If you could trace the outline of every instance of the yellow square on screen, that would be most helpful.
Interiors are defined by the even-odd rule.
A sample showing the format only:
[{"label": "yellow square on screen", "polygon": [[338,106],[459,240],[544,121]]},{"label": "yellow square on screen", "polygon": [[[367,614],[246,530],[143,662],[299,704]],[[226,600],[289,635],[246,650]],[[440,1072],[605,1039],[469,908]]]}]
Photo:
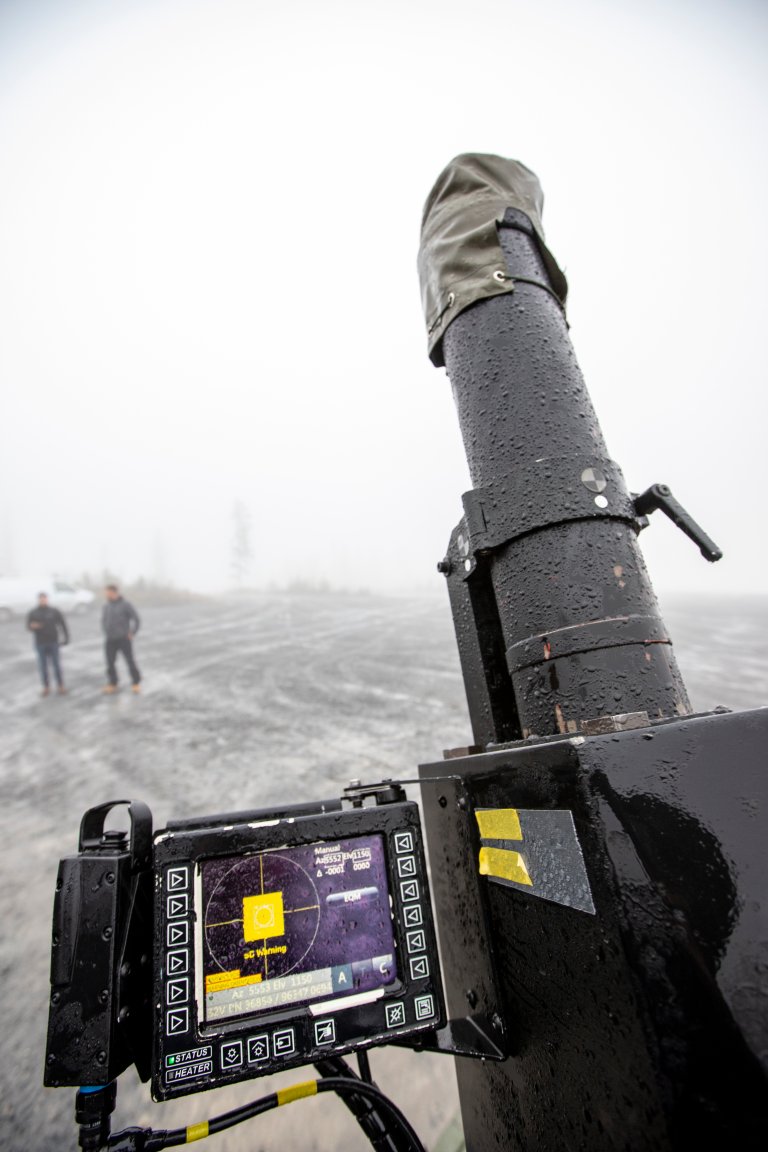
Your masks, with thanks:
[{"label": "yellow square on screen", "polygon": [[283,895],[280,891],[245,897],[243,903],[244,941],[260,940],[284,934],[284,918]]}]

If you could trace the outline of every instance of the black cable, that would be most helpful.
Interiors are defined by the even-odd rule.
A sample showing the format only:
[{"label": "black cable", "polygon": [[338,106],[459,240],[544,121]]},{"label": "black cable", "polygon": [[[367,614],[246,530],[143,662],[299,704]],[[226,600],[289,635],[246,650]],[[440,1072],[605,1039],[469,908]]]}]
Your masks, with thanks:
[{"label": "black cable", "polygon": [[359,1079],[353,1075],[353,1080],[336,1077],[321,1079],[318,1084],[318,1092],[334,1091],[341,1096],[352,1093],[367,1096],[375,1102],[378,1110],[384,1109],[395,1123],[395,1131],[402,1135],[403,1141],[398,1141],[398,1146],[405,1152],[426,1152],[417,1134],[407,1119],[397,1106],[375,1086]]},{"label": "black cable", "polygon": [[145,1146],[145,1152],[157,1152],[157,1150],[186,1144],[203,1137],[189,1134],[196,1129],[208,1128],[205,1135],[211,1135],[224,1130],[246,1120],[278,1107],[281,1102],[278,1098],[278,1093],[272,1093],[249,1104],[212,1118],[206,1124],[162,1132],[158,1131],[152,1132]]},{"label": "black cable", "polygon": [[360,1078],[369,1083],[373,1083],[370,1067],[368,1052],[364,1049],[360,1049],[357,1053],[357,1058]]},{"label": "black cable", "polygon": [[[426,1152],[417,1134],[403,1114],[392,1101],[373,1085],[361,1080],[348,1068],[349,1075],[328,1077],[298,1085],[271,1094],[198,1125],[180,1129],[147,1132],[145,1141],[137,1145],[145,1152],[157,1152],[161,1149],[185,1144],[226,1129],[284,1104],[311,1095],[333,1091],[343,1098],[356,1095],[366,1098],[375,1104],[377,1112],[385,1111],[398,1136],[398,1148],[405,1152]],[[110,1139],[110,1146],[116,1148],[123,1135],[118,1133]]]},{"label": "black cable", "polygon": [[[402,1152],[403,1146],[392,1131],[387,1118],[380,1115],[374,1104],[356,1093],[340,1098],[357,1120],[367,1139],[378,1152]],[[359,1079],[349,1065],[340,1057],[329,1056],[315,1063],[315,1067],[323,1078],[340,1076],[354,1082]]]}]

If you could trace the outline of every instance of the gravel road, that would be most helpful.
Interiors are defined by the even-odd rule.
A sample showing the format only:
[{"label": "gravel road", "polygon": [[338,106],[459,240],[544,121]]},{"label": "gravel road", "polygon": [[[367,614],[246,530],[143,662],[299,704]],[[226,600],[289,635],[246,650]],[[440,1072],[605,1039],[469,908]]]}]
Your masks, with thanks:
[{"label": "gravel road", "polygon": [[[411,776],[419,762],[440,757],[442,749],[469,742],[469,728],[448,605],[438,593],[432,599],[272,594],[144,608],[136,652],[145,676],[144,693],[135,697],[125,688],[114,697],[102,697],[103,663],[97,615],[71,619],[73,643],[62,651],[69,695],[40,699],[29,637],[17,621],[0,626],[0,769],[3,791],[0,967],[2,1114],[0,1145],[9,1152],[75,1148],[72,1091],[41,1088],[47,1010],[51,907],[58,859],[75,851],[80,818],[85,808],[109,799],[137,797],[150,804],[158,828],[169,818],[337,794],[351,777]],[[696,709],[757,706],[768,701],[768,662],[763,650],[768,613],[764,599],[748,603],[670,604],[664,611]],[[342,1104],[328,1096],[297,1103],[213,1138],[217,1152],[282,1148],[298,1152],[370,1149]],[[371,1053],[374,1076],[410,1118],[429,1148],[457,1109],[454,1073],[450,1059],[385,1048]],[[115,1127],[138,1124],[166,1127],[194,1123],[303,1077],[295,1072],[157,1106],[132,1072],[121,1078]]]}]

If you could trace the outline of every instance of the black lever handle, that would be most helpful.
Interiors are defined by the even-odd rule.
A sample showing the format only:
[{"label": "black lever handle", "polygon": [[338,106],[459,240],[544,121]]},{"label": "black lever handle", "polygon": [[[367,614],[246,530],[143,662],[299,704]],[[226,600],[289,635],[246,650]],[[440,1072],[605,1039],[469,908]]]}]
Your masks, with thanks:
[{"label": "black lever handle", "polygon": [[673,496],[669,487],[664,484],[654,484],[644,492],[634,498],[634,506],[639,516],[645,516],[659,509],[698,546],[702,555],[710,562],[714,562],[722,558],[723,553],[717,546],[704,532]]}]

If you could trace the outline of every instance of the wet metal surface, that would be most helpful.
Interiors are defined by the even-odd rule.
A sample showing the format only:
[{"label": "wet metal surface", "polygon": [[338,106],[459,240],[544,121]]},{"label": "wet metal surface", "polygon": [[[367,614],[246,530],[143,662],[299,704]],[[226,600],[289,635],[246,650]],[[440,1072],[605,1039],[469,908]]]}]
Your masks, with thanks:
[{"label": "wet metal surface", "polygon": [[[463,1061],[457,1068],[470,1152],[498,1146],[521,1151],[556,1152],[563,1148],[648,1150],[733,1147],[758,1152],[768,1137],[768,1004],[765,955],[768,936],[768,861],[763,847],[768,783],[765,767],[768,709],[751,712],[691,717],[604,736],[549,741],[450,761],[451,770],[462,774],[463,808],[433,802],[438,783],[425,790],[427,832],[439,847],[441,871],[458,879],[434,887],[439,920],[475,926],[469,943],[461,931],[444,945],[444,979],[450,997],[493,970],[505,1032],[511,1037],[513,1058],[503,1065],[479,1068]],[[518,849],[528,877],[502,886],[475,865],[474,846],[449,830],[463,819],[471,832],[473,810],[516,810],[520,832],[509,846]],[[547,891],[557,869],[548,861],[546,816],[571,811],[594,899],[595,917],[558,905]],[[445,773],[445,761],[423,768],[428,777]],[[538,811],[541,827],[525,826],[528,810]]]}]

